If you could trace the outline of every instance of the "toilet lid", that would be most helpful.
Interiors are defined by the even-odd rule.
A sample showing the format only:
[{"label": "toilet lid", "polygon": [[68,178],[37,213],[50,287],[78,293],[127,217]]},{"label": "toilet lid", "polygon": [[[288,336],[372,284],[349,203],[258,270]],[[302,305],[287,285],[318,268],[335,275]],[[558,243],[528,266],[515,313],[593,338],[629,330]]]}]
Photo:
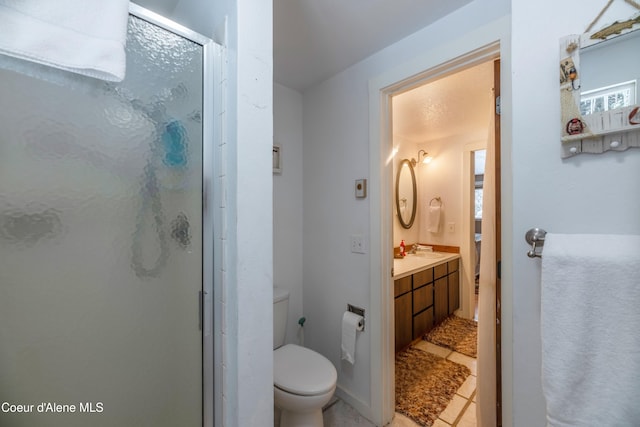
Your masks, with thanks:
[{"label": "toilet lid", "polygon": [[322,394],[330,391],[335,387],[337,379],[337,373],[335,368],[329,360],[315,351],[296,345],[288,344],[279,348],[274,351],[274,385],[282,390],[294,394],[308,396]]}]

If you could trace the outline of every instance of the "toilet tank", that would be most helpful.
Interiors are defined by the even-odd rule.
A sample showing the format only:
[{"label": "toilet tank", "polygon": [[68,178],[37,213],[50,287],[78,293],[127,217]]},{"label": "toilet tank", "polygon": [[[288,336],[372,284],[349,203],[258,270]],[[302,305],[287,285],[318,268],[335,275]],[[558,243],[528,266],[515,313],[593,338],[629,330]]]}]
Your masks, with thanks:
[{"label": "toilet tank", "polygon": [[275,349],[284,345],[286,330],[288,306],[289,292],[284,289],[275,287],[273,297],[273,348]]}]

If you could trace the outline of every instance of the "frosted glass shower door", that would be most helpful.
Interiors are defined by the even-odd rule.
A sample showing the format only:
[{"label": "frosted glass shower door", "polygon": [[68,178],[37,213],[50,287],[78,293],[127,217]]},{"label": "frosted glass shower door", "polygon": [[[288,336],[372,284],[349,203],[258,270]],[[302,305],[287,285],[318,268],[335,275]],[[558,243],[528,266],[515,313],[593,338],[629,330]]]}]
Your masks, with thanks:
[{"label": "frosted glass shower door", "polygon": [[203,125],[203,46],[133,15],[128,28],[126,80],[116,84],[35,68],[28,74],[0,69],[0,406],[0,426],[136,426],[201,426],[203,414],[202,382],[203,350],[198,297],[203,288]]}]

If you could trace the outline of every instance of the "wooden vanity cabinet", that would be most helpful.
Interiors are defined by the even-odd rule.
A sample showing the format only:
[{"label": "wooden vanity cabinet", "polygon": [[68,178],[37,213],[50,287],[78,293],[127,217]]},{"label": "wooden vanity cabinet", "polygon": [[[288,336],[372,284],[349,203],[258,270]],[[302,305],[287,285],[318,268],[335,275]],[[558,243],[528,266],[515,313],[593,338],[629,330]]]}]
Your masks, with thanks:
[{"label": "wooden vanity cabinet", "polygon": [[395,311],[395,350],[399,351],[409,346],[413,340],[418,339],[459,308],[459,258],[423,270],[394,281]]}]

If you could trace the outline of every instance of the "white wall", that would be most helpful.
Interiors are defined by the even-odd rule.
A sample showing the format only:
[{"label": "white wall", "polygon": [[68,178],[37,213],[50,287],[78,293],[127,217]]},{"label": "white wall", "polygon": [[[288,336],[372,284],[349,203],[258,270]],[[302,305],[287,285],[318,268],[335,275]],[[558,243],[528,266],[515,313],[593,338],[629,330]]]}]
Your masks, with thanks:
[{"label": "white wall", "polygon": [[271,320],[273,314],[272,169],[273,121],[273,100],[272,3],[256,0],[229,3],[227,25],[227,60],[226,125],[221,131],[227,134],[219,153],[223,164],[219,181],[223,198],[223,222],[219,237],[222,256],[219,271],[222,291],[220,308],[222,312],[223,392],[223,423],[229,426],[265,426],[273,424],[273,325]]},{"label": "white wall", "polygon": [[304,315],[302,302],[303,294],[303,275],[302,271],[303,255],[303,212],[302,208],[303,192],[302,153],[303,148],[302,123],[302,95],[296,91],[275,83],[274,88],[274,143],[281,146],[282,173],[273,175],[273,216],[274,230],[273,254],[274,266],[274,285],[290,291],[286,343],[300,343],[298,320]]},{"label": "white wall", "polygon": [[437,39],[442,44],[464,37],[464,32],[480,27],[509,13],[509,1],[477,0],[434,24],[374,55],[304,93],[304,144],[303,163],[304,185],[304,290],[303,301],[308,322],[306,337],[307,345],[328,357],[338,369],[340,393],[350,396],[350,401],[363,411],[371,410],[371,337],[368,330],[358,336],[356,351],[356,364],[352,366],[340,360],[341,318],[348,302],[369,309],[370,301],[370,256],[350,253],[349,236],[353,234],[369,235],[370,199],[354,199],[353,180],[369,176],[369,97],[368,88],[369,80],[417,57],[426,55]]},{"label": "white wall", "polygon": [[[462,242],[463,204],[462,196],[463,192],[463,152],[465,144],[478,141],[472,141],[458,137],[442,141],[438,141],[427,144],[421,144],[420,148],[430,153],[434,158],[432,162],[419,168],[420,182],[420,204],[419,211],[423,213],[420,217],[420,242],[425,243],[460,247]],[[427,232],[427,221],[422,221],[424,213],[428,211],[429,204],[434,197],[441,197],[441,227],[437,233]],[[448,223],[453,223],[454,231],[450,232],[448,228]],[[438,201],[433,201],[434,206],[438,205]]]},{"label": "white wall", "polygon": [[215,375],[216,406],[215,425],[228,426],[271,426],[273,418],[273,363],[272,352],[273,269],[272,148],[273,143],[272,6],[271,2],[226,0],[211,3],[198,0],[179,0],[170,17],[214,39],[225,46],[222,69],[218,70],[221,83],[214,96],[219,117],[214,131],[216,144],[214,151],[214,207],[215,211],[214,250],[214,300],[216,370]]},{"label": "white wall", "polygon": [[[418,150],[423,149],[435,158],[428,165],[418,164],[414,169],[416,179],[418,199],[416,217],[413,226],[409,230],[402,228],[395,214],[395,203],[394,207],[394,234],[393,243],[396,248],[403,238],[407,244],[415,242],[460,247],[462,239],[462,224],[463,218],[462,211],[463,151],[466,144],[477,142],[485,143],[486,141],[473,141],[474,134],[471,139],[460,136],[443,140],[417,144],[394,137],[394,143],[400,141],[400,150],[394,159],[394,202],[395,200],[395,181],[399,162],[405,158],[415,158]],[[439,232],[433,233],[426,231],[427,223],[425,215],[430,202],[435,197],[441,197],[442,207],[441,227]],[[449,232],[446,225],[451,221],[454,225],[454,232]],[[487,133],[487,129],[480,129],[477,133]],[[435,200],[433,204],[438,205]]]},{"label": "white wall", "polygon": [[[514,365],[513,400],[514,424],[525,426],[545,425],[544,402],[541,389],[540,294],[540,260],[530,260],[525,254],[530,248],[524,240],[524,234],[530,227],[542,227],[549,232],[564,233],[640,233],[638,214],[640,210],[637,183],[640,178],[640,150],[596,155],[582,155],[566,160],[560,160],[559,122],[558,41],[561,36],[582,33],[604,5],[600,2],[542,0],[537,2],[512,2],[513,134],[512,154],[513,172],[513,238],[507,245],[513,248],[513,262],[506,273],[513,276],[513,325]],[[634,11],[623,2],[614,2],[613,6],[626,6],[626,12],[616,16],[625,19]],[[601,20],[596,28],[616,19],[612,16]]]}]

